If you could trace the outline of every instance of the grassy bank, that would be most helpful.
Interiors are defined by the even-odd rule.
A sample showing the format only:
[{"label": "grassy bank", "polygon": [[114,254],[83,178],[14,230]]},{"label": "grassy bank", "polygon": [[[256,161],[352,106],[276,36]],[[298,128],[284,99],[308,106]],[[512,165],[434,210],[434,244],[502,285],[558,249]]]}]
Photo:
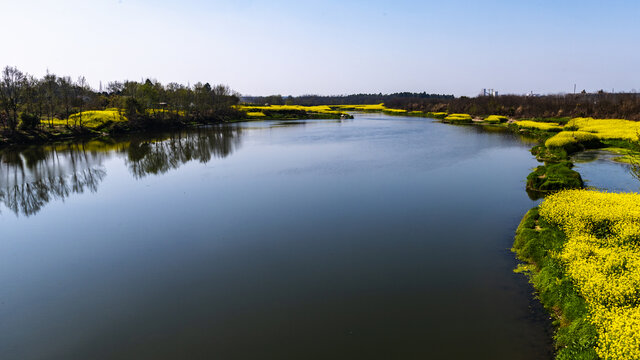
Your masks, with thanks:
[{"label": "grassy bank", "polygon": [[640,194],[620,194],[581,190],[567,190],[549,196],[538,208],[534,208],[525,215],[517,231],[513,249],[521,260],[527,263],[518,268],[529,275],[530,280],[538,291],[540,299],[555,317],[558,330],[555,338],[558,350],[557,359],[602,359],[629,360],[640,359]]},{"label": "grassy bank", "polygon": [[[640,194],[615,194],[584,190],[581,175],[572,169],[570,154],[590,149],[603,149],[621,155],[619,160],[638,165],[640,161],[639,141],[640,123],[625,120],[576,118],[578,119],[538,119],[511,121],[506,126],[513,131],[528,134],[538,139],[539,143],[530,150],[543,165],[538,166],[527,178],[527,190],[534,190],[537,197],[547,197],[540,206],[532,209],[525,215],[517,229],[512,250],[523,263],[515,270],[527,275],[537,292],[537,296],[551,315],[556,329],[554,336],[557,360],[584,359],[640,360]],[[451,114],[449,123],[469,122],[469,117],[462,114]]]},{"label": "grassy bank", "polygon": [[519,259],[526,263],[519,266],[516,271],[525,273],[536,290],[538,298],[552,316],[553,322],[557,329],[554,338],[556,349],[556,359],[567,360],[572,359],[599,359],[595,350],[597,339],[596,328],[589,322],[586,302],[580,295],[573,280],[567,275],[564,265],[554,254],[561,252],[566,242],[566,235],[556,226],[551,224],[539,215],[539,207],[530,210],[521,221],[516,233],[513,249]]},{"label": "grassy bank", "polygon": [[617,194],[583,190],[561,190],[582,187],[580,175],[571,169],[572,164],[567,161],[572,153],[590,149],[606,149],[618,154],[629,163],[638,164],[638,137],[639,123],[625,120],[576,118],[561,122],[520,121],[515,123],[518,131],[533,132],[542,143],[532,149],[532,153],[546,164],[535,169],[527,179],[527,186],[544,190],[546,198],[539,208],[534,208],[526,214],[517,230],[513,250],[526,265],[519,266],[518,271],[525,272],[536,289],[540,300],[553,316],[557,331],[555,337],[558,359],[640,359],[640,194]]},{"label": "grassy bank", "polygon": [[15,145],[40,144],[59,141],[66,141],[76,139],[81,139],[107,137],[124,133],[193,127],[200,124],[193,122],[171,120],[164,121],[160,118],[140,118],[135,121],[129,121],[123,112],[116,109],[86,111],[70,115],[68,120],[55,118],[41,120],[37,127],[26,129],[20,126],[14,131],[6,130],[0,133],[0,147]]}]

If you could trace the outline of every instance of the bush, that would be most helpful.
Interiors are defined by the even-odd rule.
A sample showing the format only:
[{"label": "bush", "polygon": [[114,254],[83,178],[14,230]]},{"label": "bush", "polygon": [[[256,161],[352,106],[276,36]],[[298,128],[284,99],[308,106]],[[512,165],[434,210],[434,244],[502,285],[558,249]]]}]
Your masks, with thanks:
[{"label": "bush", "polygon": [[31,129],[35,129],[40,123],[40,118],[36,115],[25,112],[24,112],[20,114],[20,128],[26,130]]}]

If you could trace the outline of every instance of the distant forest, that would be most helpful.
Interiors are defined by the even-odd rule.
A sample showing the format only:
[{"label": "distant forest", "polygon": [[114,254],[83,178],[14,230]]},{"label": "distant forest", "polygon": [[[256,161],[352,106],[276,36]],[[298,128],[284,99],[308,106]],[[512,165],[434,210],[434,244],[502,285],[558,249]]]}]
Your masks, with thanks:
[{"label": "distant forest", "polygon": [[328,105],[343,105],[387,103],[396,99],[418,100],[433,99],[443,100],[446,99],[454,99],[453,95],[419,93],[403,92],[390,94],[359,94],[326,96],[315,95],[289,96],[276,95],[266,96],[246,96],[241,98],[241,101],[257,105],[262,105],[266,104],[273,105],[301,105],[305,106]]},{"label": "distant forest", "polygon": [[467,113],[473,115],[503,115],[516,118],[547,118],[570,117],[616,118],[640,121],[640,93],[609,93],[601,91],[596,93],[588,93],[536,96],[529,96],[513,95],[465,97],[442,99],[431,99],[407,98],[395,97],[385,102],[386,107],[404,109],[411,111],[461,113]]}]

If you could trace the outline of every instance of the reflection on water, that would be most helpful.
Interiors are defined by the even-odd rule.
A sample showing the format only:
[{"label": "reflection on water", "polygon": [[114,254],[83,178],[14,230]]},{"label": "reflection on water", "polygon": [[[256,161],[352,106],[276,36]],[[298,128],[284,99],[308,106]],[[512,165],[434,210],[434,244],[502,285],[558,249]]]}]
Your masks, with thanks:
[{"label": "reflection on water", "polygon": [[0,201],[9,209],[15,213],[28,216],[36,213],[48,202],[55,199],[64,199],[72,193],[81,193],[87,190],[95,192],[99,184],[106,175],[106,170],[100,165],[107,154],[102,152],[90,151],[82,144],[70,144],[68,145],[29,148],[23,151],[7,151],[0,154]]},{"label": "reflection on water", "polygon": [[150,174],[162,174],[172,169],[176,169],[185,163],[196,160],[202,163],[208,163],[213,157],[220,158],[228,156],[241,145],[241,128],[230,126],[218,126],[170,134],[167,138],[160,141],[137,139],[131,141],[129,146],[123,150],[127,156],[127,165],[134,177],[141,178]]},{"label": "reflection on water", "polygon": [[234,126],[216,126],[178,132],[151,137],[130,136],[116,141],[91,141],[78,143],[31,147],[24,149],[12,149],[0,152],[0,202],[17,215],[29,216],[36,213],[52,200],[63,200],[73,193],[96,192],[100,183],[107,174],[102,162],[115,155],[124,154],[128,168],[134,177],[141,178],[150,174],[161,174],[190,161],[208,162],[213,158],[221,158],[227,156],[240,146],[242,129]]}]

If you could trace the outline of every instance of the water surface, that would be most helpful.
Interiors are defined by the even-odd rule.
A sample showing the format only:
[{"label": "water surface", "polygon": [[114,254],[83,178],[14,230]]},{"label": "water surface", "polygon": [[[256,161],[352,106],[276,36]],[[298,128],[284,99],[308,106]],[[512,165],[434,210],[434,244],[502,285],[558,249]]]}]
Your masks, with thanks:
[{"label": "water surface", "polygon": [[516,262],[510,250],[514,232],[523,214],[535,204],[526,195],[524,179],[537,162],[529,152],[530,144],[513,134],[483,130],[478,127],[445,125],[426,119],[367,114],[346,121],[254,122],[142,137],[133,135],[116,141],[37,147],[2,154],[0,173],[0,228],[0,359],[426,359],[547,359],[552,356],[548,317],[541,310],[525,278],[512,272]]}]

